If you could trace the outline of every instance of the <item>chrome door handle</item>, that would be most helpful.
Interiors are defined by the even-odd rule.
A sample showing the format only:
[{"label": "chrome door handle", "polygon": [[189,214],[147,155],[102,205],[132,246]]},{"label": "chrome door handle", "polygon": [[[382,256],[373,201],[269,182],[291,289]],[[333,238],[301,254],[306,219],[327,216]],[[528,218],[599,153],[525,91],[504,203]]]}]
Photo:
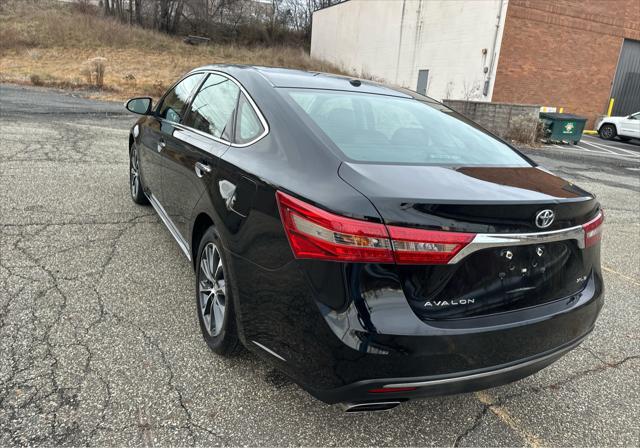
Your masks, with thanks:
[{"label": "chrome door handle", "polygon": [[160,140],[157,145],[157,151],[160,152],[166,147],[166,144],[164,140]]},{"label": "chrome door handle", "polygon": [[194,168],[196,175],[200,178],[201,178],[206,174],[210,173],[213,169],[208,165],[200,162],[196,162]]}]

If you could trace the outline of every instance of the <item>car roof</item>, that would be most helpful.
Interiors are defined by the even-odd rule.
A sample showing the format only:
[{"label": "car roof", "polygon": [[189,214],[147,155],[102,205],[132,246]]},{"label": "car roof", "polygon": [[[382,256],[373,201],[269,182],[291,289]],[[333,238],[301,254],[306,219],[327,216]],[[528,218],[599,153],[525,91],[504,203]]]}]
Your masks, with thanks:
[{"label": "car roof", "polygon": [[243,65],[208,65],[194,70],[218,70],[232,74],[236,71],[243,71],[245,76],[251,72],[256,76],[260,76],[276,88],[285,88],[318,89],[347,91],[378,94],[408,98],[412,98],[416,95],[404,89],[391,87],[371,81],[358,78],[327,73],[307,71],[287,68]]}]

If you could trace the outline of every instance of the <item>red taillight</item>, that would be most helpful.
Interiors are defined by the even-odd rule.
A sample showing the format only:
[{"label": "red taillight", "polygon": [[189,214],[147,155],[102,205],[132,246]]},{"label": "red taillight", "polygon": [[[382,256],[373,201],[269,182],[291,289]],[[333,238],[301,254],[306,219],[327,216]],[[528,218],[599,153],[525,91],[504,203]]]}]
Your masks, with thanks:
[{"label": "red taillight", "polygon": [[395,261],[399,264],[446,264],[465,246],[472,241],[475,235],[470,233],[433,231],[392,226],[387,226],[392,242]]},{"label": "red taillight", "polygon": [[309,258],[329,260],[392,263],[393,257],[391,250],[391,246],[385,226],[381,224],[357,220],[336,215],[323,210],[299,200],[281,192],[277,192],[277,199],[281,216],[291,247],[296,258]]},{"label": "red taillight", "polygon": [[377,388],[368,390],[369,393],[391,393],[406,392],[413,391],[417,390],[417,387],[388,387],[386,388]]},{"label": "red taillight", "polygon": [[593,246],[601,241],[602,237],[603,225],[604,219],[604,215],[601,210],[596,217],[590,221],[582,225],[584,232],[584,243],[586,248]]},{"label": "red taillight", "polygon": [[331,213],[304,202],[282,192],[277,192],[277,200],[282,221],[295,257],[342,261],[370,262],[408,264],[446,264],[467,244],[474,238],[474,234],[453,232],[431,231],[391,226],[348,218]]}]

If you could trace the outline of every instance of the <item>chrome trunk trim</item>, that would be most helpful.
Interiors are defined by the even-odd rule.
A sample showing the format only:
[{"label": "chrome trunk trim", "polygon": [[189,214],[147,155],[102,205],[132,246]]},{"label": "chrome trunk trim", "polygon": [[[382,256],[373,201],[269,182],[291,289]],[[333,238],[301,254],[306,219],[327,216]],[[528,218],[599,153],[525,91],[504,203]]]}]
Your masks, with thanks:
[{"label": "chrome trunk trim", "polygon": [[471,254],[483,249],[516,246],[541,244],[567,240],[576,240],[577,244],[580,249],[584,249],[584,231],[583,227],[579,225],[574,227],[553,231],[533,233],[507,234],[477,234],[472,241],[453,257],[448,264],[455,264]]}]

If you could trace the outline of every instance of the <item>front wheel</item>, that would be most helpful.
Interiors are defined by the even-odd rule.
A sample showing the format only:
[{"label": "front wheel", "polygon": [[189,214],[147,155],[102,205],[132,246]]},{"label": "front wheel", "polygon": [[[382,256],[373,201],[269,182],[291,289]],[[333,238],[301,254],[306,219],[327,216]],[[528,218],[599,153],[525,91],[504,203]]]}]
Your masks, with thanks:
[{"label": "front wheel", "polygon": [[615,126],[611,124],[605,124],[600,128],[599,133],[600,137],[606,140],[610,140],[614,138],[617,134],[617,132]]},{"label": "front wheel", "polygon": [[142,186],[139,165],[139,156],[137,147],[134,142],[130,149],[130,189],[132,200],[137,204],[142,205],[146,205],[149,203]]},{"label": "front wheel", "polygon": [[204,338],[211,350],[220,355],[229,356],[239,351],[241,347],[237,334],[231,283],[226,256],[219,236],[214,227],[210,227],[203,236],[200,242],[198,253],[196,275],[196,301],[199,323]]}]

